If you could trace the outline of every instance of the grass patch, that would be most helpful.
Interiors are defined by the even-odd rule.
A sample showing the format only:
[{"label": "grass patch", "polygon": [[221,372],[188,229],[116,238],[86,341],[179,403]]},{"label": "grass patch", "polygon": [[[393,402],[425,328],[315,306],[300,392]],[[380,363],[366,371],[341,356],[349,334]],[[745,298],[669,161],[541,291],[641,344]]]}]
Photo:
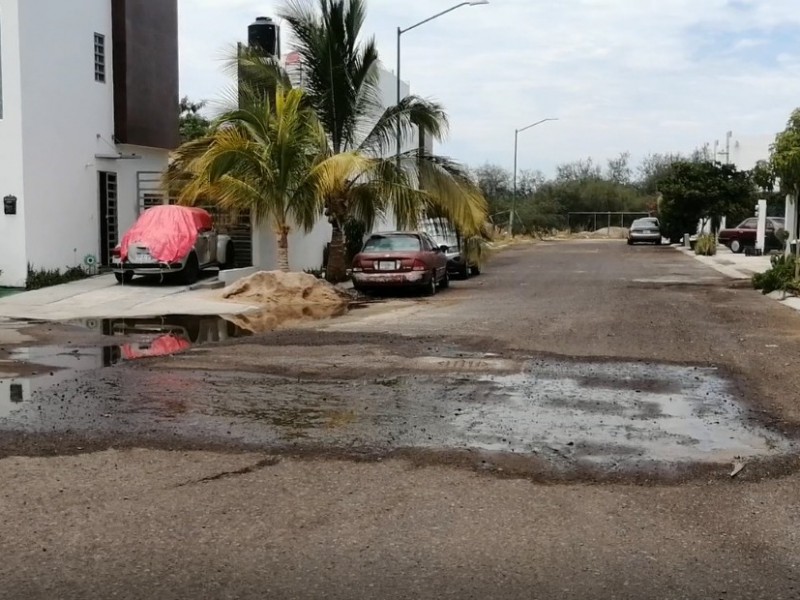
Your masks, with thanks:
[{"label": "grass patch", "polygon": [[26,284],[26,290],[35,290],[89,278],[90,274],[80,266],[66,268],[63,272],[59,269],[36,269],[29,263]]}]

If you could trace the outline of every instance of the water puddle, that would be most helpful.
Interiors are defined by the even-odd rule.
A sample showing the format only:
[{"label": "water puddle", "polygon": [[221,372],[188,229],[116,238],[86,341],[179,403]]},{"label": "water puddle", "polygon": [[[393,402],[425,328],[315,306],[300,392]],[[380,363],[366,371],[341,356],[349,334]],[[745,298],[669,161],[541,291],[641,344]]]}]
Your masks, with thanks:
[{"label": "water puddle", "polygon": [[293,323],[331,318],[365,307],[367,303],[362,302],[344,306],[283,306],[227,317],[215,316],[175,315],[144,318],[84,319],[65,323],[107,337],[109,342],[96,347],[38,346],[16,349],[4,360],[0,361],[0,419],[18,410],[32,398],[33,394],[74,378],[82,371],[90,371],[112,366],[120,362],[176,355],[196,347],[266,332]]},{"label": "water puddle", "polygon": [[[76,378],[77,371],[99,368],[159,351],[159,335],[189,335],[174,328],[166,332],[149,322],[99,323],[110,338],[117,332],[125,342],[94,350],[32,349],[15,357],[59,370],[22,379],[2,379],[0,410],[0,427],[35,432],[72,431],[123,434],[136,430],[177,439],[233,440],[266,448],[303,447],[365,453],[417,449],[436,455],[457,451],[481,451],[546,463],[560,473],[583,468],[611,472],[647,470],[659,465],[729,464],[735,460],[779,457],[796,451],[792,441],[765,427],[751,415],[729,380],[716,369],[657,364],[561,361],[557,360],[509,361],[493,356],[420,357],[406,361],[417,368],[394,368],[391,356],[365,362],[363,356],[337,357],[337,366],[358,366],[357,375],[341,378],[328,366],[314,370],[305,359],[299,361],[309,370],[299,375],[268,367],[288,358],[281,352],[260,354],[262,368],[235,370],[107,369],[95,375]],[[186,339],[193,343],[241,333],[211,323]],[[123,350],[129,342],[144,345],[137,353]],[[172,342],[162,347],[172,352]],[[33,402],[26,401],[38,390]]]},{"label": "water puddle", "polygon": [[[736,396],[730,383],[715,369],[633,363],[587,363],[532,361],[510,375],[504,362],[495,369],[455,364],[450,373],[406,375],[379,373],[356,382],[329,383],[278,377],[247,379],[245,375],[226,383],[222,373],[218,384],[203,378],[208,391],[196,406],[197,411],[222,418],[251,441],[278,440],[348,447],[356,446],[435,450],[475,450],[545,458],[564,470],[579,465],[594,468],[624,469],[664,464],[727,463],[733,460],[777,456],[792,451],[793,442],[757,423]],[[441,358],[416,358],[420,364],[440,364]],[[213,399],[218,389],[224,389],[224,398]]]},{"label": "water puddle", "polygon": [[252,333],[220,317],[214,316],[176,316],[128,319],[88,319],[68,323],[108,337],[108,343],[98,347],[34,346],[14,349],[0,364],[0,417],[8,416],[30,401],[36,391],[44,390],[75,378],[81,372],[110,367],[120,362],[178,354],[196,346],[247,336]]},{"label": "water puddle", "polygon": [[551,451],[569,456],[574,460],[607,463],[634,461],[674,462],[726,462],[738,458],[769,456],[787,450],[790,445],[787,440],[750,420],[746,410],[731,393],[729,384],[716,370],[675,366],[634,364],[620,365],[577,364],[557,365],[543,363],[522,374],[482,378],[492,387],[495,401],[461,413],[455,424],[457,430],[470,437],[472,444],[487,450],[522,450],[535,440],[533,448],[538,451]]}]

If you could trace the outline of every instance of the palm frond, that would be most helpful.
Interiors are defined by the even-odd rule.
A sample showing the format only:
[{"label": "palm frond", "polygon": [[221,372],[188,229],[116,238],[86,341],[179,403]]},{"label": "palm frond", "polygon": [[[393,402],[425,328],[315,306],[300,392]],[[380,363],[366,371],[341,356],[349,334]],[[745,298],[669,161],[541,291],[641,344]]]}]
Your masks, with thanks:
[{"label": "palm frond", "polygon": [[287,21],[294,34],[295,45],[305,76],[305,87],[309,100],[329,138],[334,154],[355,148],[364,118],[374,118],[378,105],[378,55],[374,40],[368,40],[362,45],[359,38],[364,24],[366,11],[364,0],[288,0],[279,12],[279,16]]},{"label": "palm frond", "polygon": [[410,139],[416,129],[423,131],[437,141],[442,141],[446,136],[449,126],[448,118],[444,109],[441,105],[416,96],[407,96],[398,104],[387,108],[380,116],[359,146],[360,150],[376,156],[386,155],[396,148],[397,129],[399,124],[402,140]]}]

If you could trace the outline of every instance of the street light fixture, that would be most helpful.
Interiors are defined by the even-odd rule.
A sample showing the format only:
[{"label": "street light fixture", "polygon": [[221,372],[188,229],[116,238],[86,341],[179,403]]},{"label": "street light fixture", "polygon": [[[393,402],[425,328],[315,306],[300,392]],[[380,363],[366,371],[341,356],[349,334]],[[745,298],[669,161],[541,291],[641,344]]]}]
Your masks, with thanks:
[{"label": "street light fixture", "polygon": [[510,213],[510,231],[512,238],[514,235],[514,218],[516,210],[517,188],[517,179],[518,145],[518,138],[520,133],[546,122],[560,120],[557,118],[546,118],[519,129],[515,129],[514,154],[513,179],[513,184],[512,207]]},{"label": "street light fixture", "polygon": [[[397,27],[397,96],[396,100],[398,106],[401,101],[401,36],[405,33],[447,14],[457,9],[467,6],[473,6],[486,5],[490,4],[489,0],[473,0],[471,1],[465,1],[455,5],[445,10],[406,28]],[[397,135],[397,160],[399,165],[401,151],[401,144],[402,132],[401,122],[398,116]]]}]

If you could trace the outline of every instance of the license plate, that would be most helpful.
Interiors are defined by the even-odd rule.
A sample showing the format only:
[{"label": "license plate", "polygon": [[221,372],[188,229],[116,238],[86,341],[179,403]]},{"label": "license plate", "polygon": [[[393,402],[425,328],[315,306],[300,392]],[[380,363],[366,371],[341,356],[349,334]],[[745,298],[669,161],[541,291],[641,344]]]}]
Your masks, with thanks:
[{"label": "license plate", "polygon": [[136,258],[135,262],[143,263],[147,263],[154,262],[154,260],[149,251],[143,250],[139,250],[136,254]]},{"label": "license plate", "polygon": [[392,270],[396,270],[396,261],[378,261],[378,270],[388,271]]}]

